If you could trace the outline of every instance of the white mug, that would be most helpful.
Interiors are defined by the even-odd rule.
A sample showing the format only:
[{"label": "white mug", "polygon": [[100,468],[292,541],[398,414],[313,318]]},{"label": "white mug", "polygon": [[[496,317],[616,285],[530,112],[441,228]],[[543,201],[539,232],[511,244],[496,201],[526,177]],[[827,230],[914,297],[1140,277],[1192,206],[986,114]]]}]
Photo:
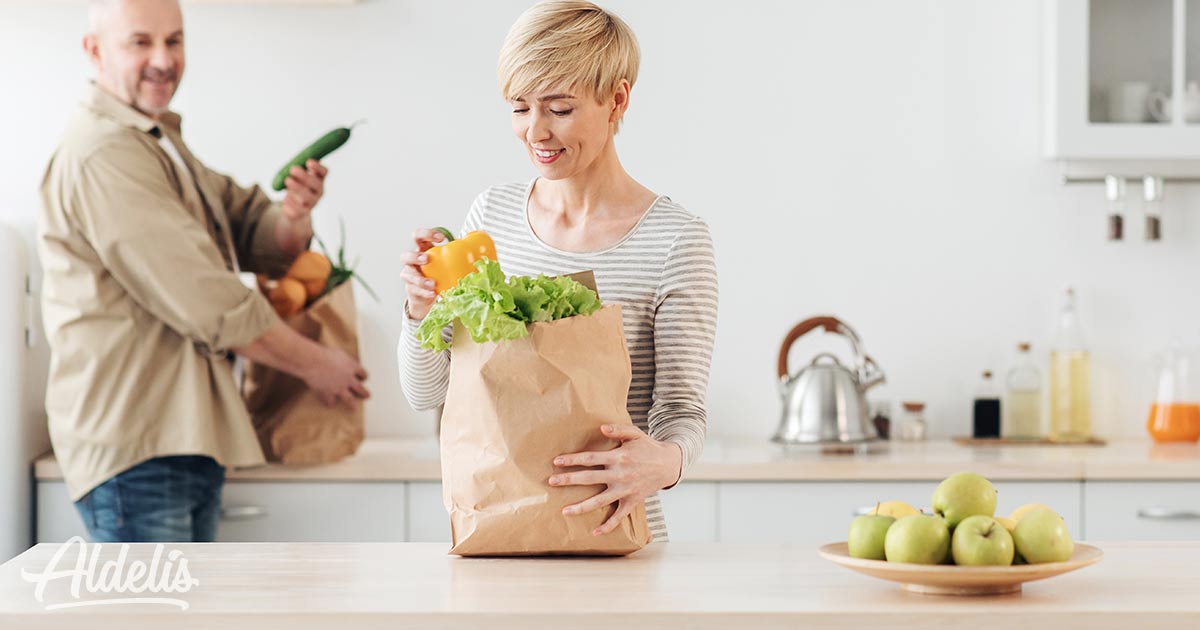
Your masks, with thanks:
[{"label": "white mug", "polygon": [[[1170,122],[1173,116],[1171,96],[1156,90],[1148,96],[1148,108],[1152,117],[1159,122]],[[1200,85],[1195,81],[1189,81],[1186,87],[1184,99],[1184,121],[1191,123],[1200,122]]]},{"label": "white mug", "polygon": [[1169,123],[1172,118],[1172,100],[1170,96],[1163,92],[1155,90],[1148,96],[1147,107],[1153,119],[1158,122]]},{"label": "white mug", "polygon": [[1123,82],[1110,87],[1108,94],[1109,118],[1110,122],[1125,123],[1139,123],[1146,122],[1149,111],[1148,105],[1152,87],[1146,82]]}]

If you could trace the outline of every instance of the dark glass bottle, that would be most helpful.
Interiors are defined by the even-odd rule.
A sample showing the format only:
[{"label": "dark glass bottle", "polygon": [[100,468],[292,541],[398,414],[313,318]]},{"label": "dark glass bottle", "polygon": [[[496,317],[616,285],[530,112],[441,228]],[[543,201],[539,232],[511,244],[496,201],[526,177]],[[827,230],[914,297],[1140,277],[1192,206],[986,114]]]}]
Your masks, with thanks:
[{"label": "dark glass bottle", "polygon": [[997,387],[993,381],[991,371],[985,371],[974,401],[973,412],[973,438],[999,438],[1001,425],[1001,407],[1000,394]]}]

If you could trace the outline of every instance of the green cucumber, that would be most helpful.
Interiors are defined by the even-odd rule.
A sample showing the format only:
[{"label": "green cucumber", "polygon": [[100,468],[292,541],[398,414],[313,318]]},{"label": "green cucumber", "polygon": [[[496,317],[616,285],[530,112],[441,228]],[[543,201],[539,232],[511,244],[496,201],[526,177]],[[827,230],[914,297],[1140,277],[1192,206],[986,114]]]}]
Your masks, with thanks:
[{"label": "green cucumber", "polygon": [[276,191],[282,191],[285,187],[286,180],[290,174],[292,167],[297,166],[304,168],[308,160],[320,160],[342,146],[350,137],[352,128],[359,123],[355,123],[350,128],[342,127],[332,130],[302,150],[278,172],[273,181],[272,188]]}]

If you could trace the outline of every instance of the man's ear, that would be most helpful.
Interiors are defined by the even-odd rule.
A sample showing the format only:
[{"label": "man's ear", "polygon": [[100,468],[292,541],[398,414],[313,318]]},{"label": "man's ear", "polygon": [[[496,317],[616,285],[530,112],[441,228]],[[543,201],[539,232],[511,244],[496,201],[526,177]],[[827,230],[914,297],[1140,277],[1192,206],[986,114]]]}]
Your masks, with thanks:
[{"label": "man's ear", "polygon": [[100,53],[98,37],[95,33],[87,33],[82,40],[82,47],[89,60],[98,67],[100,62]]}]

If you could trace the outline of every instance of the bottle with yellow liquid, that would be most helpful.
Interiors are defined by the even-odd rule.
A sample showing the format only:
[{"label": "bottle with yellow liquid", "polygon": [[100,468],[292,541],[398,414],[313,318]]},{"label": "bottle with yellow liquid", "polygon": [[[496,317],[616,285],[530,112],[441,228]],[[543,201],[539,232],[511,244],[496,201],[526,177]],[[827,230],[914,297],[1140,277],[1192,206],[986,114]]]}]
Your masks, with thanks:
[{"label": "bottle with yellow liquid", "polygon": [[1007,390],[1003,406],[1004,413],[1003,434],[1006,438],[1035,440],[1043,436],[1042,419],[1042,377],[1031,356],[1031,343],[1023,342],[1018,345],[1018,357],[1016,363],[1010,370],[1007,377]]},{"label": "bottle with yellow liquid", "polygon": [[1073,289],[1068,289],[1061,315],[1056,343],[1050,355],[1050,440],[1062,442],[1083,442],[1091,439],[1090,371],[1089,356],[1080,325]]}]

